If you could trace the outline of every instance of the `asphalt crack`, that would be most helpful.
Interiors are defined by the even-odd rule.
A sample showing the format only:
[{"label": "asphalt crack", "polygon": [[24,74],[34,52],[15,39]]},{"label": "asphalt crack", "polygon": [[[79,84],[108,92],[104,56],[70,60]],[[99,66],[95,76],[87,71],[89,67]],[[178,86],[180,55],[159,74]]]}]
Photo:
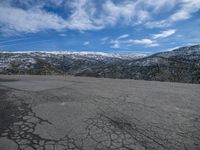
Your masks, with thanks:
[{"label": "asphalt crack", "polygon": [[35,132],[37,125],[49,124],[52,125],[52,123],[47,120],[40,117],[36,115],[36,113],[32,110],[31,105],[26,103],[21,100],[20,102],[18,98],[18,102],[17,104],[13,103],[15,102],[3,100],[5,101],[0,101],[0,106],[3,108],[0,108],[0,115],[1,119],[0,126],[0,137],[5,137],[9,139],[14,142],[17,146],[17,150],[24,150],[28,149],[33,150],[63,150],[67,149],[76,150],[82,150],[82,144],[83,146],[82,140],[76,139],[69,136],[71,135],[66,134],[65,136],[58,139],[51,139],[42,137],[38,134],[35,133]]}]

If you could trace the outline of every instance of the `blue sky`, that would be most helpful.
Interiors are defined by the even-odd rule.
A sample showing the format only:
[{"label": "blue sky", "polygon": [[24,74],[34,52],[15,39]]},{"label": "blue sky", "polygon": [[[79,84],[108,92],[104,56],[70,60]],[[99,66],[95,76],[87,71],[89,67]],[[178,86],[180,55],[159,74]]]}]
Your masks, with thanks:
[{"label": "blue sky", "polygon": [[19,50],[59,50],[82,51],[92,51],[136,53],[152,53],[186,45],[200,43],[200,0],[122,0],[0,0],[0,50],[3,51],[8,50],[12,51]]}]

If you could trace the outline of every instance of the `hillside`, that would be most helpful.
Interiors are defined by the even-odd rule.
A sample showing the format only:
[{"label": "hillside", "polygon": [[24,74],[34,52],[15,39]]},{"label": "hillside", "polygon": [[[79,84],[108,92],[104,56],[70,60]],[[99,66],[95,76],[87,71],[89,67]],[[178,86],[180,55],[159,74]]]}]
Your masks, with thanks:
[{"label": "hillside", "polygon": [[10,53],[8,52],[0,53],[0,74],[33,74],[37,75],[48,74],[65,74],[79,76],[83,76],[102,77],[111,78],[134,79],[150,80],[165,81],[180,82],[193,83],[200,83],[200,45],[194,45],[180,48],[165,52],[157,53],[150,56],[129,56],[114,55],[103,53],[56,53],[38,52],[16,53]]}]

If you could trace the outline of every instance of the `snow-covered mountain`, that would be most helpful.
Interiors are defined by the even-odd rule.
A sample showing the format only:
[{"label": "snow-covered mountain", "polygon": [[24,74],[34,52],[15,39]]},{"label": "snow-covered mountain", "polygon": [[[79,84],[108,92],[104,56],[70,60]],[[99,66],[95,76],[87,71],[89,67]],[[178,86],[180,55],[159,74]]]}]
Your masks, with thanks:
[{"label": "snow-covered mountain", "polygon": [[44,52],[46,51],[38,52],[33,52],[29,51],[23,52],[4,52],[0,53],[0,74],[5,74],[66,74],[82,76],[106,77],[115,78],[129,78],[151,80],[170,81],[185,82],[200,83],[200,45],[194,45],[180,48],[169,51],[154,54],[149,56],[141,55],[125,55],[108,53],[98,52],[69,52],[65,51]]},{"label": "snow-covered mountain", "polygon": [[74,58],[94,58],[98,59],[107,58],[112,58],[129,59],[134,59],[141,58],[147,56],[147,54],[142,54],[132,53],[127,54],[121,53],[122,54],[116,53],[110,53],[100,52],[96,52],[80,51],[81,52],[75,51],[12,51],[5,51],[1,50],[1,53],[5,53],[18,54],[28,54],[33,56],[34,55],[38,56],[38,54],[40,55],[42,54],[44,56],[61,55],[62,56],[70,56]]},{"label": "snow-covered mountain", "polygon": [[196,59],[196,58],[198,59],[200,55],[200,45],[194,45],[192,46],[188,46],[174,49],[170,51],[159,53],[155,54],[155,56],[163,57],[167,58],[174,57],[179,57],[187,59]]}]

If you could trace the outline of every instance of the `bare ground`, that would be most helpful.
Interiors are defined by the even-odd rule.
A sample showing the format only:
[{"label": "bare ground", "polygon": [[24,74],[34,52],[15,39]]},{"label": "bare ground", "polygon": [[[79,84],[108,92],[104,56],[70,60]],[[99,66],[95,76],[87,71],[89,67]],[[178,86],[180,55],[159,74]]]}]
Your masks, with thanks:
[{"label": "bare ground", "polygon": [[6,76],[0,75],[0,150],[63,150],[74,149],[81,150],[137,150],[200,150],[200,85],[161,82],[145,81],[94,78],[61,76]]}]

